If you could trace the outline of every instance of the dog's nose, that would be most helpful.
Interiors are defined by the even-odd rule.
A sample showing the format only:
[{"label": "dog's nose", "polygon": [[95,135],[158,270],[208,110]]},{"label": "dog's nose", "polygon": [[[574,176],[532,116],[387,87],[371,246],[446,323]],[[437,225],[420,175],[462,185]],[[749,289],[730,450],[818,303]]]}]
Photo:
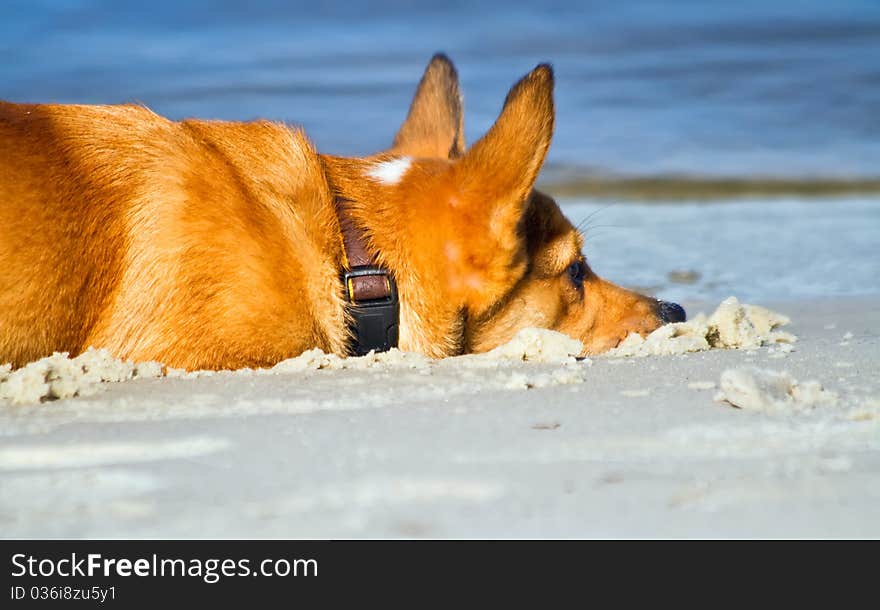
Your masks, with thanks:
[{"label": "dog's nose", "polygon": [[684,322],[686,319],[686,313],[683,307],[676,303],[663,301],[659,301],[658,314],[663,323],[671,323]]}]

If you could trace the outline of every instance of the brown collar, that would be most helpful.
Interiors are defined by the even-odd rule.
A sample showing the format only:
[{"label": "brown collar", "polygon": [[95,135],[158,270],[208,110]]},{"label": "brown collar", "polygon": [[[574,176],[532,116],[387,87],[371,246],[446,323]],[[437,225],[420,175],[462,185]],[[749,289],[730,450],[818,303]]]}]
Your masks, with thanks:
[{"label": "brown collar", "polygon": [[363,231],[356,226],[348,209],[351,201],[336,196],[335,208],[343,239],[344,267],[341,274],[351,321],[350,325],[352,338],[351,349],[355,355],[364,355],[372,351],[386,351],[398,345],[399,303],[395,280],[389,271],[379,265],[375,256],[369,253]]}]

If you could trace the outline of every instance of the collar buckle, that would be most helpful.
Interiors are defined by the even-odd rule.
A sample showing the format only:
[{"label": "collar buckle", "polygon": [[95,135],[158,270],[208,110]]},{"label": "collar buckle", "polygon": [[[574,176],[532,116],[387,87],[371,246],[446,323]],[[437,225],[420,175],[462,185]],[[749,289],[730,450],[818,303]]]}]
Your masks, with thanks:
[{"label": "collar buckle", "polygon": [[[386,351],[398,345],[399,303],[396,282],[386,269],[373,265],[361,265],[345,270],[341,274],[352,323],[352,351],[359,356],[365,355],[371,351]],[[358,284],[375,283],[377,279],[385,284],[385,290],[379,290],[378,298],[371,298],[371,290],[359,291]],[[366,292],[367,298],[358,298],[358,292]]]}]

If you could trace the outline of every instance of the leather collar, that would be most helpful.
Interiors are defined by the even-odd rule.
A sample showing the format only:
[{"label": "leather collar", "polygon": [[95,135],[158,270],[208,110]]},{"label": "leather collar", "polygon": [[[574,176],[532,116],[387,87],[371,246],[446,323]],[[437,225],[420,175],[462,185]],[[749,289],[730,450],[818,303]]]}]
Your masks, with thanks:
[{"label": "leather collar", "polygon": [[376,257],[369,252],[364,234],[355,224],[348,209],[349,200],[335,197],[335,208],[343,239],[344,268],[341,273],[350,321],[351,341],[350,351],[355,355],[364,355],[372,351],[386,351],[398,345],[399,305],[396,283],[391,273],[379,265]]}]

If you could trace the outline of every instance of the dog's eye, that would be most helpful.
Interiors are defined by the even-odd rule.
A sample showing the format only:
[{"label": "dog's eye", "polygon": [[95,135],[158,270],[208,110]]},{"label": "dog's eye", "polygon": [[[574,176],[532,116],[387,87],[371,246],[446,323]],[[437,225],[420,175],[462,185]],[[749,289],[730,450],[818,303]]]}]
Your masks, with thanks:
[{"label": "dog's eye", "polygon": [[582,259],[578,259],[570,264],[567,269],[567,274],[571,282],[578,288],[582,287],[585,279],[587,270],[586,268],[586,264]]}]

